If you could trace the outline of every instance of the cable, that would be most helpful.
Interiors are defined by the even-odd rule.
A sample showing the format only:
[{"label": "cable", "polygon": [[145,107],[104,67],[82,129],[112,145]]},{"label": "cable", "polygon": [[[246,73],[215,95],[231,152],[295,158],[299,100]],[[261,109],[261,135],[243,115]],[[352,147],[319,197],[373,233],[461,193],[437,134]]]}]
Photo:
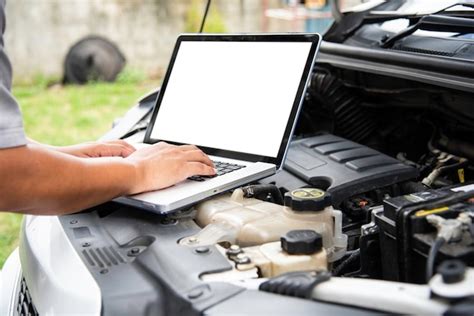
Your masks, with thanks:
[{"label": "cable", "polygon": [[442,237],[437,237],[435,241],[431,247],[429,253],[427,260],[426,267],[426,282],[428,283],[432,276],[433,275],[434,265],[437,253],[438,253],[441,247],[445,244],[446,240]]},{"label": "cable", "polygon": [[335,268],[332,273],[332,275],[337,276],[346,268],[352,263],[359,259],[360,259],[360,248],[351,253],[349,257]]},{"label": "cable", "polygon": [[203,31],[206,20],[208,13],[211,2],[211,0],[208,0],[206,4],[206,5],[203,17],[201,23],[200,30],[199,28],[199,33],[202,33]]},{"label": "cable", "polygon": [[469,162],[466,158],[451,157],[457,159],[457,162],[453,164],[439,167],[435,168],[429,175],[422,180],[423,184],[429,187],[433,184],[438,177],[450,171],[456,170],[466,166]]}]

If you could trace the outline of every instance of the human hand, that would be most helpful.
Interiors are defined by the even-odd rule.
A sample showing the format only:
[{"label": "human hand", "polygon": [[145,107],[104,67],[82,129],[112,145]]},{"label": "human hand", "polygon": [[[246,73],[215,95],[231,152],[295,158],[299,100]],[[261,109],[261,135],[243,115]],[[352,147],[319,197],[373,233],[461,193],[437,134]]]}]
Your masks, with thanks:
[{"label": "human hand", "polygon": [[187,145],[177,146],[168,144],[164,142],[160,143],[138,150],[133,153],[125,159],[134,164],[138,172],[136,182],[130,194],[156,190],[168,187],[180,182],[193,175],[215,175],[214,164],[205,153],[193,145]]},{"label": "human hand", "polygon": [[113,140],[115,141],[97,142],[89,142],[76,145],[60,147],[55,147],[55,149],[61,152],[69,154],[75,156],[85,158],[108,157],[127,157],[131,154],[136,150],[133,146],[122,140]]}]

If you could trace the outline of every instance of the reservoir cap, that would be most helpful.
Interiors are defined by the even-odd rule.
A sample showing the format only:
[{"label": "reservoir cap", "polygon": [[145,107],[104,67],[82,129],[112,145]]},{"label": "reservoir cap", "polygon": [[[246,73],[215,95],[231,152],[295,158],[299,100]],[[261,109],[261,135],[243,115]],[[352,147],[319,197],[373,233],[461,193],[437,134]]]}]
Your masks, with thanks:
[{"label": "reservoir cap", "polygon": [[332,202],[330,194],[319,189],[313,188],[300,188],[286,193],[284,201],[286,206],[290,207],[293,211],[318,211],[322,210],[326,207],[331,205]]},{"label": "reservoir cap", "polygon": [[282,248],[286,253],[295,255],[299,254],[310,255],[315,253],[321,250],[322,246],[322,236],[314,230],[293,230],[288,232],[280,238]]},{"label": "reservoir cap", "polygon": [[458,260],[444,260],[438,268],[437,271],[442,277],[443,282],[446,284],[451,284],[459,282],[463,280],[465,276],[466,269],[466,265],[462,261]]}]

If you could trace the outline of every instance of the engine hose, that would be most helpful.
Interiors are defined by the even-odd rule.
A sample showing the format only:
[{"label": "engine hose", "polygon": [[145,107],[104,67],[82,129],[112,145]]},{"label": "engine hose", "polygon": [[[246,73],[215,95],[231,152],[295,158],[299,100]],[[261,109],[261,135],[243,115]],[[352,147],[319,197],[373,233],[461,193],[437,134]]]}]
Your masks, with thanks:
[{"label": "engine hose", "polygon": [[427,177],[422,180],[422,183],[427,186],[430,187],[438,177],[446,173],[447,172],[461,168],[467,166],[469,161],[465,158],[461,158],[458,162],[451,165],[444,166],[434,169]]},{"label": "engine hose", "polygon": [[[361,98],[350,88],[345,86],[343,82],[328,70],[318,68],[311,76],[310,85],[308,86],[306,98],[302,113],[302,119],[299,124],[300,133],[316,133],[315,126],[325,126],[325,129],[332,133],[352,140],[356,142],[362,142],[371,136],[375,132],[377,127],[374,115],[371,111],[363,106]],[[315,118],[321,118],[321,121],[315,121]]]},{"label": "engine hose", "polygon": [[468,165],[468,160],[461,158],[457,163],[450,165],[444,166],[439,168],[441,176],[442,175],[449,171],[455,170],[466,166]]},{"label": "engine hose", "polygon": [[444,238],[440,237],[437,237],[433,245],[431,246],[427,260],[426,267],[426,282],[428,283],[431,278],[433,275],[434,267],[436,256],[440,249],[444,244],[446,242]]},{"label": "engine hose", "polygon": [[260,195],[263,194],[267,195],[270,194],[274,202],[277,204],[283,205],[284,204],[283,199],[283,197],[280,191],[276,185],[270,184],[260,184],[256,185],[249,185],[245,187],[242,188],[242,189],[244,193],[244,197],[249,198],[255,197]]}]

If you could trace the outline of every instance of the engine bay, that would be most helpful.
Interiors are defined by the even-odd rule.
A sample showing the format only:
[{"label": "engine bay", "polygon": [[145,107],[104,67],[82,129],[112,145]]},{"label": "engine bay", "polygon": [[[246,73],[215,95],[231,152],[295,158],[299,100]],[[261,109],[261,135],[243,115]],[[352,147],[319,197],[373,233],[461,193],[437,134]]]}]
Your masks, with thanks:
[{"label": "engine bay", "polygon": [[[208,245],[217,245],[233,266],[233,273],[204,274],[202,280],[239,280],[257,278],[277,278],[287,273],[299,273],[305,271],[324,271],[338,277],[403,282],[413,284],[431,284],[435,273],[446,273],[446,267],[474,267],[474,177],[473,110],[469,107],[472,94],[415,83],[381,76],[337,70],[329,66],[322,66],[313,75],[296,136],[290,147],[284,169],[280,172],[255,184],[197,205],[195,219],[202,231],[179,241],[181,245],[202,247]],[[271,287],[276,294],[282,291]],[[408,312],[395,309],[391,312]]]},{"label": "engine bay", "polygon": [[[102,290],[102,305],[110,313],[128,311],[135,314],[152,310],[166,314],[227,313],[244,304],[254,313],[273,311],[283,313],[310,312],[366,314],[370,311],[401,313],[437,314],[472,311],[474,251],[474,144],[474,116],[471,104],[473,94],[412,81],[341,69],[325,64],[319,64],[313,76],[283,170],[273,176],[204,201],[172,215],[161,216],[111,202],[80,213],[61,217],[60,221],[70,241]],[[143,129],[149,117],[145,116],[134,128],[140,133],[128,132],[125,137],[130,141],[143,137]],[[144,98],[136,109],[154,106],[153,95]],[[167,299],[180,304],[165,305]],[[126,289],[117,285],[125,283],[131,285]]]}]

